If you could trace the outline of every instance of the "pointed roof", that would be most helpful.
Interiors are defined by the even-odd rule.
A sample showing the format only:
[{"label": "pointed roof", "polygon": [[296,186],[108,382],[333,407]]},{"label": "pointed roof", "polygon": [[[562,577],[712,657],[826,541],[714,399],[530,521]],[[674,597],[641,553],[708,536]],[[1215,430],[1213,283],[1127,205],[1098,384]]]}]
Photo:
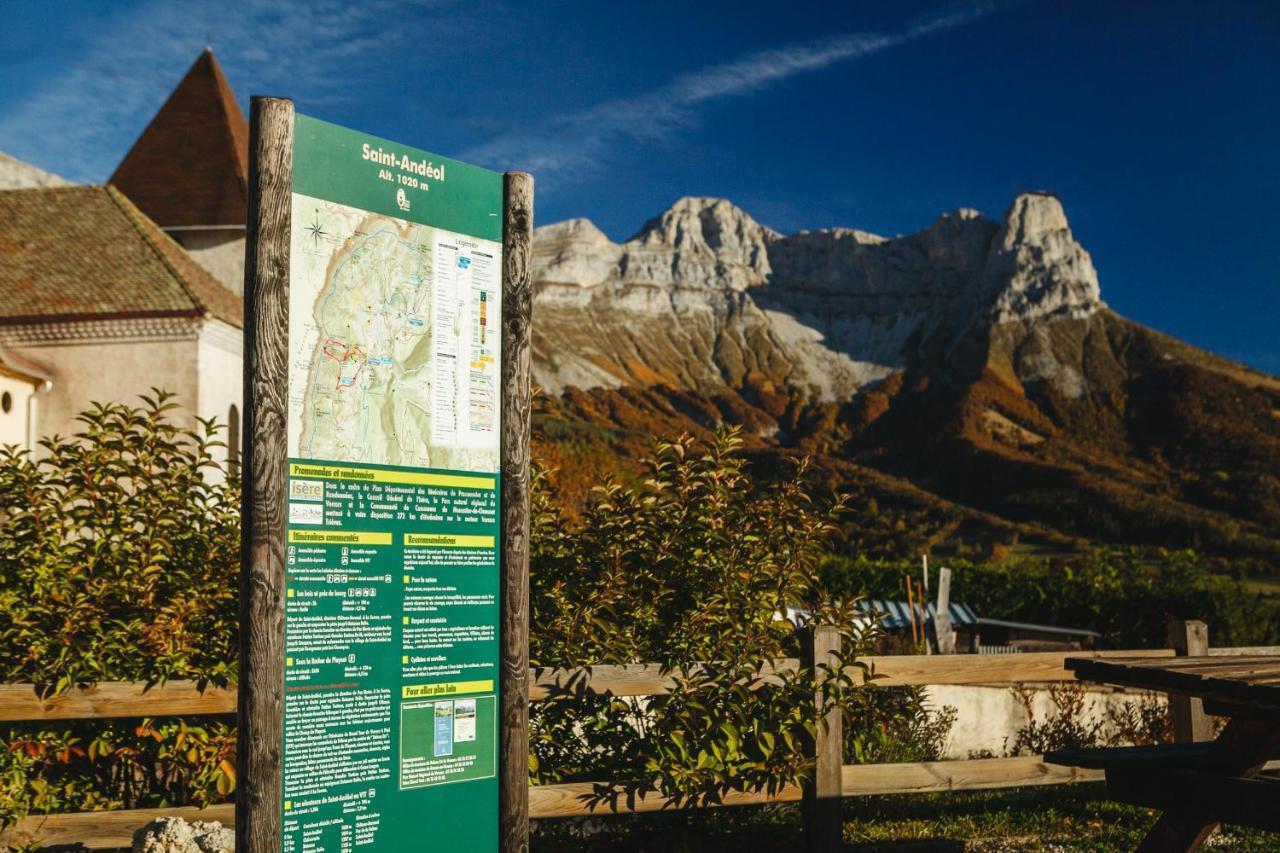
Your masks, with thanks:
[{"label": "pointed roof", "polygon": [[161,228],[201,226],[244,226],[247,217],[248,129],[245,118],[211,50],[206,47],[109,179]]},{"label": "pointed roof", "polygon": [[242,302],[113,186],[88,186],[0,191],[0,325],[127,317],[211,317],[242,327]]}]

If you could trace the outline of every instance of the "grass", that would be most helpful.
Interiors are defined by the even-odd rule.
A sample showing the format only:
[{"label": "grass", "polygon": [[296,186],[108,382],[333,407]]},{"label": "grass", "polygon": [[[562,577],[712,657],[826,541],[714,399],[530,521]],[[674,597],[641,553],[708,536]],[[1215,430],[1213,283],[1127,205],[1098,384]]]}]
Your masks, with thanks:
[{"label": "grass", "polygon": [[[848,853],[927,851],[1002,851],[1128,851],[1134,849],[1156,818],[1156,812],[1106,801],[1101,784],[948,794],[862,798],[846,800],[844,837]],[[583,821],[544,822],[533,836],[532,853],[594,853],[608,851],[643,853],[757,853],[779,853],[798,849],[801,816],[795,805],[708,810],[697,813],[608,817]],[[1280,844],[1277,836],[1229,827],[1211,838],[1208,847],[1225,851],[1274,851]]]}]

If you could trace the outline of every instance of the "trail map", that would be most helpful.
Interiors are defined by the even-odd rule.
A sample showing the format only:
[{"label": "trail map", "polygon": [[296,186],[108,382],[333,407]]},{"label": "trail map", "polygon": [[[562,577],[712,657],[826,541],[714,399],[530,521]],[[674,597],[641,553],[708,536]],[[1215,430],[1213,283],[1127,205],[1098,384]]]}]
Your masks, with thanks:
[{"label": "trail map", "polygon": [[290,312],[291,374],[306,379],[290,389],[290,457],[474,471],[498,470],[498,309],[500,244],[303,195],[294,194],[291,305],[310,309]]}]

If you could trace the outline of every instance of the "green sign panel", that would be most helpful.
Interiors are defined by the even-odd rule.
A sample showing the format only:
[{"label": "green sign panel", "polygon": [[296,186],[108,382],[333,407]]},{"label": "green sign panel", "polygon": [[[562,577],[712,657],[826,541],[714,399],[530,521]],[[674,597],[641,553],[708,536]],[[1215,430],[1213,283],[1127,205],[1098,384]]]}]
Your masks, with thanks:
[{"label": "green sign panel", "polygon": [[290,271],[289,393],[284,712],[283,852],[444,850],[459,853],[497,850],[497,694],[499,675],[499,403],[502,176],[382,139],[298,115],[295,128]]}]

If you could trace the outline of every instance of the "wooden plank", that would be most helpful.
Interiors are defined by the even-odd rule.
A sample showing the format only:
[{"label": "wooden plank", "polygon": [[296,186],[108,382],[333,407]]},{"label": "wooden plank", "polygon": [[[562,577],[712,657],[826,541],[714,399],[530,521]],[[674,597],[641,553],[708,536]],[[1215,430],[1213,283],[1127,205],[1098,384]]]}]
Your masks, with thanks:
[{"label": "wooden plank", "polygon": [[[847,765],[841,768],[841,792],[844,797],[955,791],[1100,781],[1104,775],[1097,771],[1058,767],[1046,763],[1038,756],[1025,757],[876,765]],[[181,808],[81,813],[28,817],[0,836],[0,843],[34,834],[58,844],[79,842],[89,849],[128,847],[132,831],[157,817],[169,815],[190,819],[217,820],[227,825],[234,821],[233,807],[227,803],[201,811]],[[598,792],[610,790],[605,782],[581,782],[529,787],[529,816],[535,820],[596,815],[654,812],[674,808],[669,800],[657,794],[597,798]],[[730,793],[714,806],[729,806],[801,801],[802,793],[798,787],[787,787],[775,793]]]},{"label": "wooden plank", "polygon": [[955,654],[955,635],[949,609],[950,601],[951,569],[944,567],[939,570],[939,578],[935,617],[933,621],[935,637],[938,653],[942,655]]},{"label": "wooden plank", "polygon": [[[844,765],[841,774],[841,792],[843,797],[941,792],[1103,781],[1102,771],[1057,766],[1045,763],[1040,756],[1023,757],[874,765]],[[532,818],[541,819],[658,811],[674,808],[669,801],[656,794],[599,798],[605,783],[583,782],[531,787],[530,792],[530,813]],[[716,806],[753,805],[802,800],[802,792],[797,788],[787,788],[773,795],[765,793],[729,794]]]},{"label": "wooden plank", "polygon": [[[538,820],[579,817],[597,815],[650,813],[678,809],[668,798],[656,793],[641,794],[628,792],[623,789],[610,789],[604,782],[580,782],[529,787],[530,818]],[[787,786],[774,794],[763,792],[734,792],[726,794],[719,802],[707,803],[706,807],[757,805],[772,803],[800,802],[803,791],[797,786]]]},{"label": "wooden plank", "polygon": [[190,808],[166,808],[58,814],[26,817],[0,835],[0,844],[17,844],[38,840],[44,847],[77,844],[90,850],[131,848],[133,832],[160,817],[181,817],[187,820],[218,821],[229,827],[234,821],[234,805],[221,803],[204,809]]},{"label": "wooden plank", "polygon": [[[1143,766],[1151,769],[1173,767],[1202,770],[1215,768],[1213,746],[1211,742],[1203,742],[1149,745],[1139,746],[1087,748],[1057,750],[1043,756],[1047,763],[1104,770],[1112,766]],[[1262,766],[1264,770],[1280,770],[1280,760],[1273,760]]]},{"label": "wooden plank", "polygon": [[942,792],[961,790],[975,790],[1099,781],[1103,779],[1102,771],[1049,764],[1039,755],[1006,758],[868,765],[848,765],[843,768],[843,795],[848,796]]},{"label": "wooden plank", "polygon": [[1207,675],[1212,675],[1235,672],[1280,671],[1280,658],[1272,656],[1222,657],[1199,656],[1199,657],[1183,657],[1170,660],[1154,660],[1128,659],[1107,661],[1111,665],[1143,670],[1158,670],[1185,673],[1201,673]]},{"label": "wooden plank", "polygon": [[[91,688],[74,690],[46,700],[39,699],[34,684],[0,684],[0,722],[233,713],[236,709],[236,689],[208,687],[201,693],[194,682],[176,681],[148,688],[141,682],[103,682]],[[1071,681],[1072,675],[1062,667],[1063,661],[1082,661],[1077,670],[1102,665],[1162,666],[1182,663],[1171,659],[1171,650],[1098,652],[1085,660],[1079,652],[1002,655],[910,656],[874,656],[863,659],[881,676],[875,681],[882,686],[938,684],[998,684],[1025,681]],[[655,664],[635,664],[623,666],[600,666],[575,669],[535,668],[528,671],[530,701],[594,694],[624,696],[662,695],[670,690],[675,674]],[[777,659],[765,672],[795,670],[797,659]],[[1260,682],[1263,687],[1273,683],[1269,676]]]},{"label": "wooden plank", "polygon": [[[969,685],[1070,681],[1075,679],[1064,667],[1066,659],[1080,659],[1084,654],[1100,660],[1115,656],[1170,659],[1174,652],[1169,649],[1115,651],[1022,653],[1008,655],[892,656],[870,656],[859,659],[872,667],[881,686],[927,685],[932,684]],[[624,666],[602,665],[572,669],[536,668],[531,672],[530,701],[591,695],[633,696],[662,695],[670,690],[680,671],[668,671],[655,664],[633,664]],[[766,673],[792,671],[798,664],[797,659],[777,659],[762,672]]]},{"label": "wooden plank", "polygon": [[1115,652],[1046,652],[1003,655],[964,655],[929,657],[923,656],[875,656],[864,658],[882,677],[876,681],[883,686],[945,684],[1003,684],[1021,682],[1047,682],[1070,681],[1073,677],[1064,669],[1064,662],[1069,658],[1105,659],[1119,655],[1148,658],[1170,658],[1174,653],[1167,649]]},{"label": "wooden plank", "polygon": [[1192,767],[1202,763],[1210,751],[1211,743],[1199,742],[1120,747],[1064,749],[1045,754],[1044,759],[1047,763],[1104,770],[1110,766],[1122,764],[1139,764],[1150,767],[1165,766],[1179,766]]},{"label": "wooden plank", "polygon": [[533,177],[515,172],[504,175],[501,371],[501,547],[500,551],[501,625],[499,768],[499,849],[504,853],[528,853],[528,761],[529,625],[530,443],[531,390],[530,383],[532,300],[531,261],[533,221]]},{"label": "wooden plank", "polygon": [[[1214,734],[1212,721],[1205,712],[1202,699],[1181,694],[1170,694],[1168,698],[1168,709],[1176,742],[1187,743],[1212,740]],[[1182,620],[1169,623],[1167,641],[1179,656],[1200,657],[1207,655],[1209,647],[1207,624],[1198,620]]]},{"label": "wooden plank", "polygon": [[74,688],[62,694],[45,699],[39,698],[34,684],[0,684],[0,722],[40,720],[97,719],[169,715],[235,714],[237,709],[237,693],[235,688],[226,689],[209,686],[200,692],[195,681],[174,681],[148,687],[142,682],[104,682],[89,688]]},{"label": "wooden plank", "polygon": [[[843,715],[837,707],[823,715],[815,717],[816,733],[808,745],[815,763],[813,777],[803,790],[804,831],[806,847],[811,853],[836,853],[842,849],[843,812],[841,807],[843,744]],[[814,713],[818,714],[826,704],[823,683],[833,670],[838,672],[840,666],[841,638],[838,629],[832,626],[817,626],[801,630],[802,666],[815,674]]]},{"label": "wooden plank", "polygon": [[1267,679],[1276,661],[1273,657],[1259,657],[1212,661],[1208,658],[1189,658],[1172,661],[1163,666],[1129,660],[1108,661],[1072,659],[1066,664],[1080,679],[1200,697],[1205,700],[1257,705],[1261,707],[1273,708],[1280,704],[1280,684]]},{"label": "wooden plank", "polygon": [[291,100],[257,97],[251,101],[249,202],[246,240],[244,406],[246,436],[242,514],[241,629],[239,719],[236,849],[242,853],[278,853],[281,843],[283,690],[284,675],[285,498],[288,373],[288,310],[294,109]]},{"label": "wooden plank", "polygon": [[[89,689],[77,689],[47,700],[39,700],[33,684],[0,685],[0,722],[147,716],[222,714],[236,712],[236,688],[197,690],[194,682],[177,681],[148,688],[141,682],[103,682]],[[1065,681],[1073,678],[1062,666],[1064,658],[1080,658],[1080,652],[1005,655],[905,656],[874,656],[863,659],[881,676],[875,682],[883,686],[938,684],[998,684],[1023,681]],[[528,670],[528,694],[531,701],[590,695],[640,696],[665,694],[671,689],[678,672],[665,671],[657,664],[637,664],[621,666],[598,666],[573,669],[539,668]],[[773,672],[792,671],[799,665],[797,659],[778,659],[763,670],[766,677]],[[1170,659],[1171,650],[1151,650],[1142,654]],[[1103,660],[1108,655],[1134,656],[1134,651],[1097,653]]]},{"label": "wooden plank", "polygon": [[1280,646],[1225,647],[1214,647],[1210,646],[1207,651],[1208,656],[1280,656]]}]

